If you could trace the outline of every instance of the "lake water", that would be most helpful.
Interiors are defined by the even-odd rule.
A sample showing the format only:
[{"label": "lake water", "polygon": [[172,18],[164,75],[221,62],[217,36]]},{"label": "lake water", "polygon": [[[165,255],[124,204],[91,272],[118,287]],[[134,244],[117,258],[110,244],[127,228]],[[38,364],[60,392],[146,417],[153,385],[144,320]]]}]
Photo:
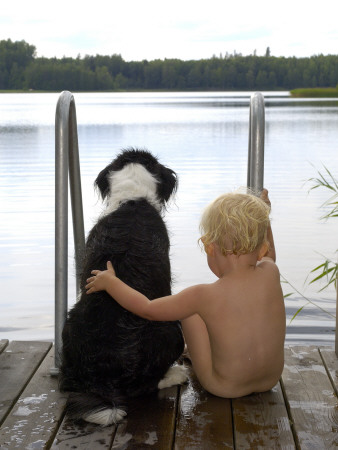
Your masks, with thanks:
[{"label": "lake water", "polygon": [[[123,148],[131,146],[147,148],[179,174],[178,194],[166,212],[166,220],[171,236],[171,257],[175,291],[196,283],[212,281],[214,277],[209,271],[203,254],[197,245],[199,220],[202,208],[221,193],[246,185],[250,93],[108,93],[74,94],[77,113],[86,234],[101,211],[101,205],[93,189],[93,183],[99,171]],[[53,339],[54,305],[54,119],[58,94],[0,94],[0,247],[1,251],[0,338],[19,339]],[[288,98],[288,93],[263,93],[265,97],[266,130],[265,135],[265,185],[269,190],[272,203],[272,221],[280,273],[295,287],[283,284],[285,294],[297,290],[329,312],[335,315],[335,293],[333,288],[318,293],[321,285],[309,285],[306,281],[309,271],[322,262],[322,255],[335,259],[338,246],[336,219],[320,220],[325,210],[320,206],[328,199],[327,193],[319,189],[309,192],[309,179],[326,165],[338,177],[338,102],[333,100],[297,100]],[[288,321],[287,340],[332,342],[334,338],[334,318],[310,305],[289,325],[290,319],[298,308],[307,302],[298,293],[286,299]],[[69,306],[75,302],[75,291],[72,234],[69,237]]]}]

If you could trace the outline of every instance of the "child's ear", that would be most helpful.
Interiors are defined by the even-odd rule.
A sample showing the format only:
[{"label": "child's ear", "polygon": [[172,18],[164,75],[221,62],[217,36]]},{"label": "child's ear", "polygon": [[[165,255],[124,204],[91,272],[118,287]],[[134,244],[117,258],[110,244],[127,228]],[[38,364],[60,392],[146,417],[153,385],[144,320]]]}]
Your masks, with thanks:
[{"label": "child's ear", "polygon": [[205,247],[205,251],[209,256],[213,256],[215,252],[215,244],[213,243],[211,243],[204,246]]},{"label": "child's ear", "polygon": [[265,241],[261,246],[258,252],[258,261],[259,261],[268,253],[269,249],[269,246]]}]

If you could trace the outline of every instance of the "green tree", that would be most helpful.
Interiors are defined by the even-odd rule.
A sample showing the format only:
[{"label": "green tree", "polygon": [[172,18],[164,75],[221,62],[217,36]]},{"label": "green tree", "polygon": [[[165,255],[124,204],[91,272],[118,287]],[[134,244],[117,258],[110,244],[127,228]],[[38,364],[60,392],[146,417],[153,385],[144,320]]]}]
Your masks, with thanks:
[{"label": "green tree", "polygon": [[122,74],[120,73],[115,77],[114,82],[114,89],[118,90],[122,90],[127,89],[128,85],[128,79]]},{"label": "green tree", "polygon": [[166,89],[172,89],[176,87],[177,80],[177,76],[176,72],[175,67],[172,60],[168,60],[166,59],[163,64],[162,67],[162,76],[161,74],[162,82],[162,87]]},{"label": "green tree", "polygon": [[246,81],[248,89],[253,89],[255,85],[255,77],[253,69],[250,68],[247,73],[246,76]]},{"label": "green tree", "polygon": [[162,78],[162,61],[160,60],[155,60],[145,64],[144,70],[145,82],[145,88],[148,89],[157,89],[161,88]]},{"label": "green tree", "polygon": [[256,87],[259,89],[264,89],[268,84],[268,78],[267,74],[265,70],[259,70],[259,71],[256,78]]},{"label": "green tree", "polygon": [[195,89],[199,90],[218,89],[261,89],[284,89],[289,90],[300,87],[335,86],[338,81],[338,55],[319,55],[308,58],[297,58],[273,57],[268,46],[264,56],[251,55],[246,56],[236,53],[217,56],[208,59],[184,61],[176,59],[133,61],[125,62],[120,54],[90,56],[71,58],[36,58],[35,48],[24,41],[13,42],[9,39],[0,42],[0,88],[5,89],[28,88],[39,90],[57,90],[64,89],[89,91],[93,90],[128,89]]},{"label": "green tree", "polygon": [[0,89],[21,89],[24,79],[23,73],[26,67],[32,62],[35,55],[36,49],[34,46],[30,45],[24,41],[17,41],[13,42],[9,39],[0,41]]},{"label": "green tree", "polygon": [[187,79],[187,85],[189,88],[196,89],[202,86],[203,76],[201,65],[194,63],[196,64],[193,64],[189,72]]},{"label": "green tree", "polygon": [[96,67],[95,72],[97,89],[102,90],[109,90],[114,88],[114,84],[113,79],[106,66],[99,66],[101,67]]}]

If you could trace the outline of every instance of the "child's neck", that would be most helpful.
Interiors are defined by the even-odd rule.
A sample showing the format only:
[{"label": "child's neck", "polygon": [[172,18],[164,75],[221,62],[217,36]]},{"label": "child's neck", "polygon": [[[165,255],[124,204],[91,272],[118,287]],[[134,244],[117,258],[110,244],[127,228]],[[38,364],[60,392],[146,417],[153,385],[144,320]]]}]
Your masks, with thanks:
[{"label": "child's neck", "polygon": [[258,261],[258,257],[257,252],[253,252],[248,254],[238,255],[230,254],[226,256],[220,255],[216,256],[215,267],[218,273],[218,274],[214,272],[219,278],[223,278],[231,273],[236,273],[250,271],[255,269]]}]

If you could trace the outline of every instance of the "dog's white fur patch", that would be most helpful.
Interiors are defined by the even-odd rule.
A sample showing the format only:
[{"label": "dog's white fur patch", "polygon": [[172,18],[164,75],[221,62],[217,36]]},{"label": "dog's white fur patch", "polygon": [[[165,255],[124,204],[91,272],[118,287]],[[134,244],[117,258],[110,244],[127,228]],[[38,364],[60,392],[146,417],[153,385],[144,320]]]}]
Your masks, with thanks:
[{"label": "dog's white fur patch", "polygon": [[161,389],[169,387],[186,382],[188,378],[187,368],[183,365],[175,365],[169,368],[169,369],[162,380],[158,383],[158,389]]},{"label": "dog's white fur patch", "polygon": [[130,200],[135,200],[143,197],[159,211],[161,210],[161,205],[157,196],[157,191],[156,186],[158,181],[151,173],[147,171],[143,165],[136,163],[130,163],[124,167],[119,171],[114,171],[109,174],[110,192],[109,197],[107,197],[107,205],[105,210],[102,215],[104,216],[113,212],[123,203]]},{"label": "dog's white fur patch", "polygon": [[123,410],[116,408],[108,408],[103,410],[95,412],[85,415],[81,418],[86,421],[104,426],[108,426],[114,423],[120,422],[126,415],[127,413]]}]

